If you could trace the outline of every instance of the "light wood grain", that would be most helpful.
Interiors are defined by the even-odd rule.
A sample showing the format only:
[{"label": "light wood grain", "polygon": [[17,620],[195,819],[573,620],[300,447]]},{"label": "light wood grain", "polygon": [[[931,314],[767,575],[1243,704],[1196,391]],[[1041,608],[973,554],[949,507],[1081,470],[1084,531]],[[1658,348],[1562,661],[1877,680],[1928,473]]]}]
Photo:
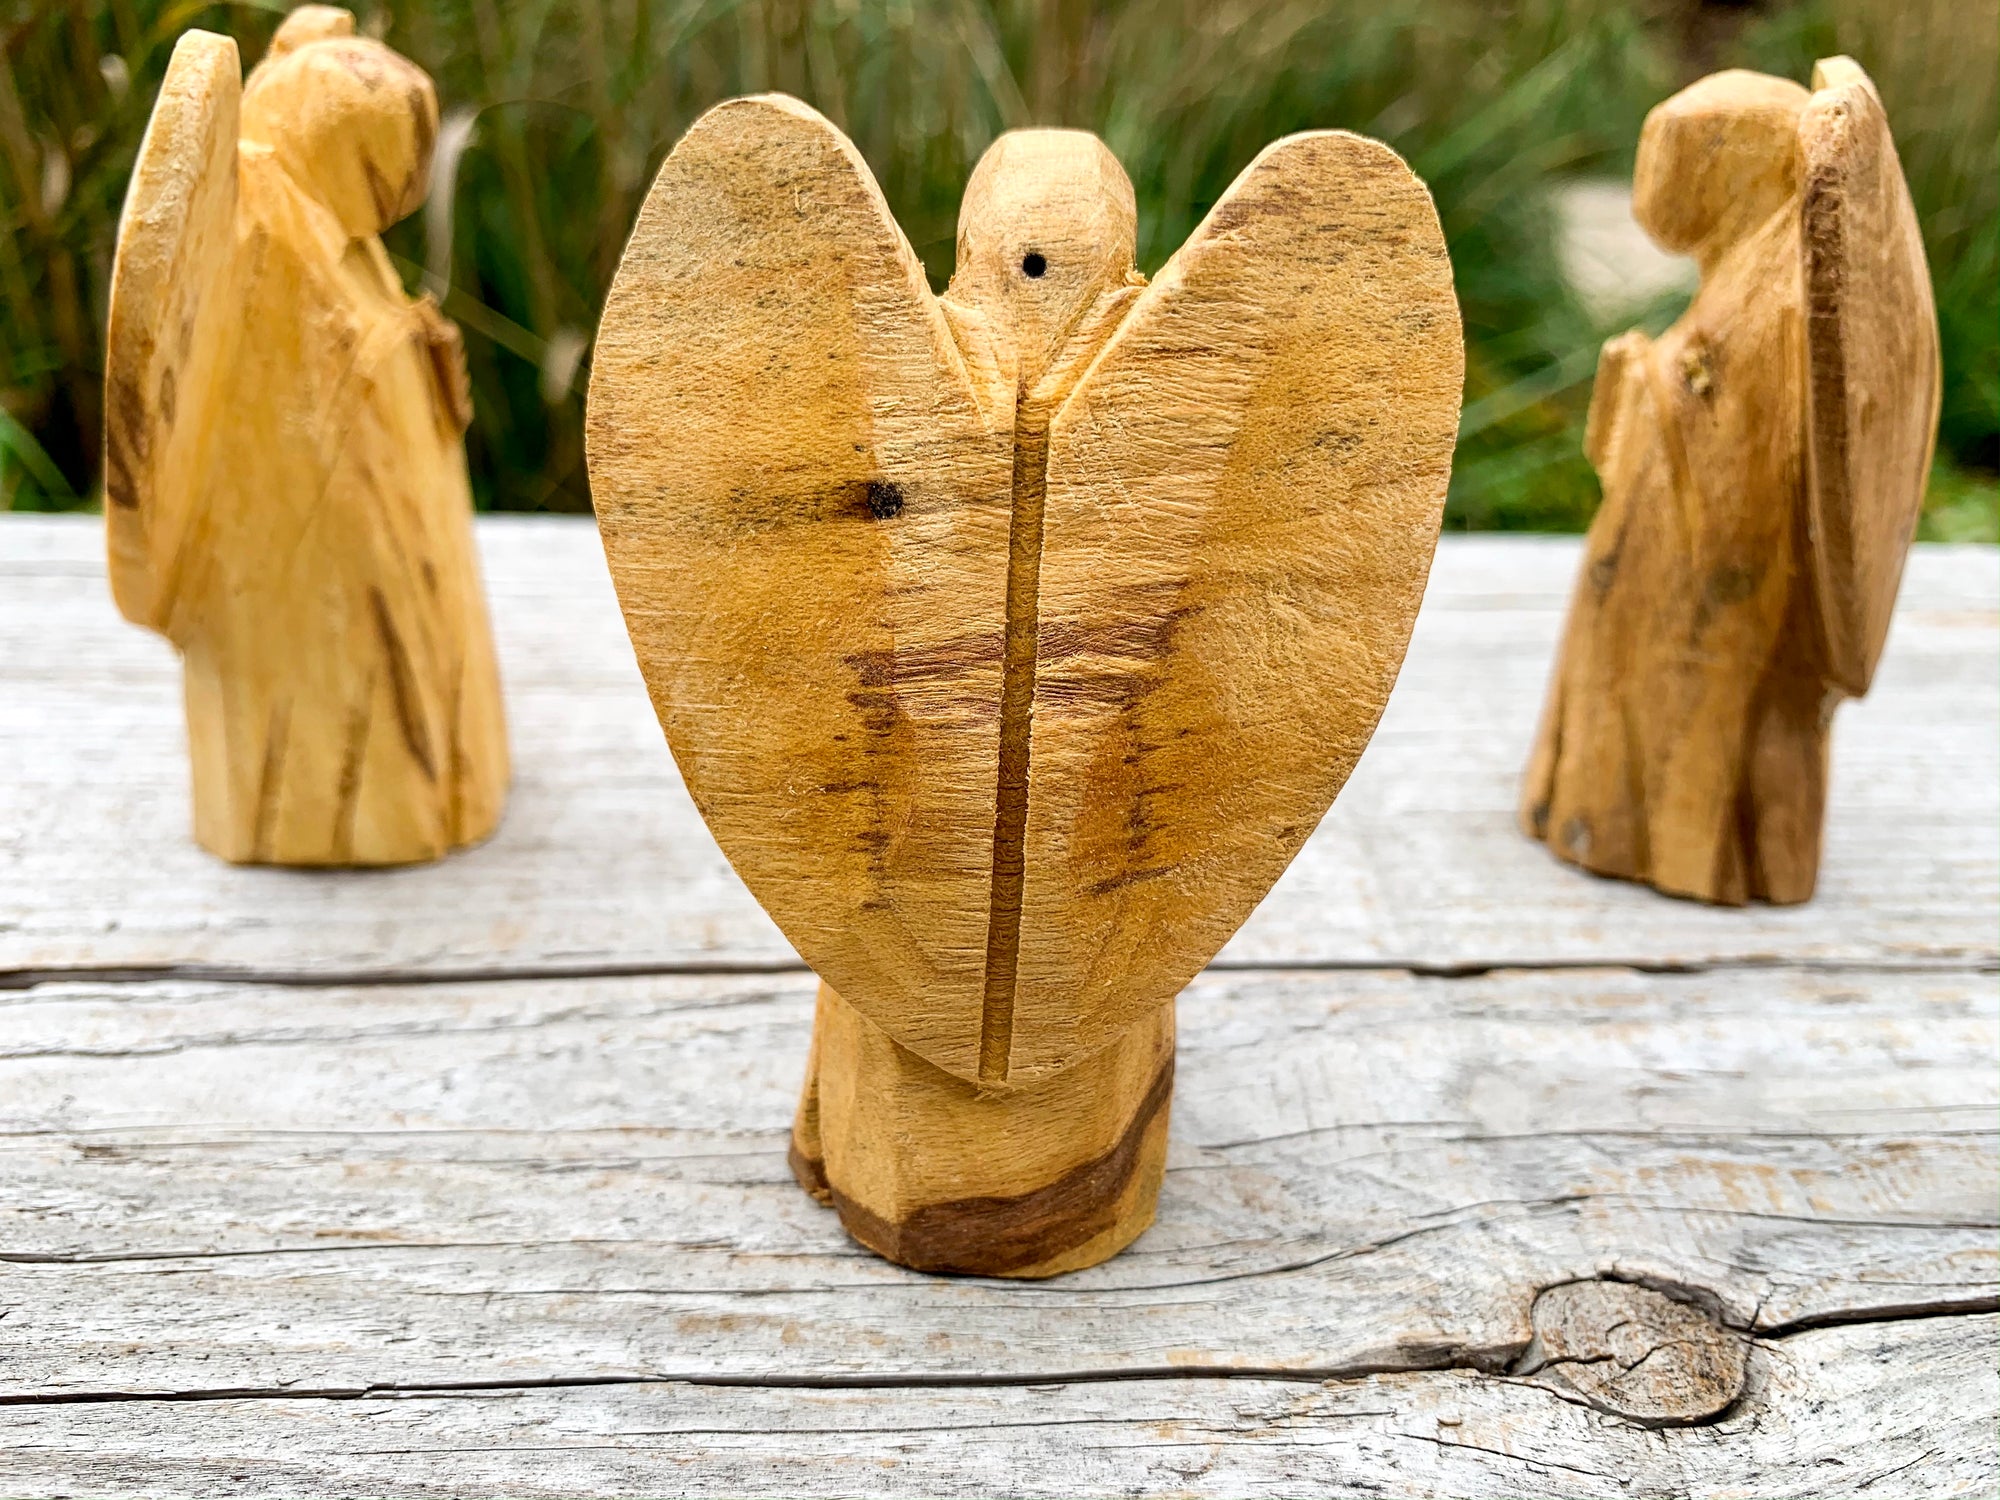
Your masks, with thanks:
[{"label": "light wood grain", "polygon": [[1241,923],[1331,802],[1381,713],[1422,591],[1449,465],[1463,357],[1442,236],[1425,190],[1388,148],[1334,131],[1295,137],[1260,154],[1149,289],[1135,271],[1132,187],[1104,145],[1079,131],[1007,134],[984,156],[966,192],[952,288],[936,299],[859,155],[834,126],[798,102],[773,95],[721,105],[694,125],[663,166],[626,251],[593,364],[590,455],[608,558],[669,741],[718,840],[810,965],[861,1014],[937,1068],[988,1088],[1028,1085],[1089,1055],[1171,997]]},{"label": "light wood grain", "polygon": [[792,1132],[790,1159],[800,1185],[835,1209],[855,1239],[902,1265],[933,1272],[1044,1277],[1092,1265],[1121,1250],[1150,1225],[1165,1163],[1174,1062],[1173,1008],[1161,1007],[1081,1062],[1024,1087],[992,1091],[936,1069],[889,1038],[822,982],[817,996],[804,1093]]},{"label": "light wood grain", "polygon": [[0,1323],[0,1395],[282,1387],[359,1391],[375,1384],[645,1377],[1044,1377],[1168,1368],[1342,1373],[1446,1365],[1507,1368],[1526,1351],[1537,1292],[1582,1277],[1638,1278],[1705,1298],[1730,1326],[1774,1334],[1816,1322],[1991,1305],[2000,1287],[1990,1188],[1996,1149],[1996,1001],[1990,976],[1775,972],[1669,977],[1610,970],[1445,980],[1386,973],[1205,975],[1183,996],[1173,1140],[1156,1225],[1114,1261],[1043,1285],[920,1277],[863,1254],[789,1179],[783,1156],[813,996],[809,975],[287,989],[213,984],[55,985],[14,993],[0,1009],[0,1213],[9,1314]]},{"label": "light wood grain", "polygon": [[1787,80],[1732,69],[1685,88],[1648,115],[1635,168],[1634,213],[1662,247],[1695,256],[1703,281],[1685,314],[1656,341],[1634,329],[1603,348],[1585,442],[1607,497],[1593,522],[1545,715],[1522,788],[1522,825],[1565,860],[1681,896],[1728,904],[1804,902],[1813,895],[1822,858],[1831,718],[1842,699],[1867,692],[1888,631],[1899,581],[1927,482],[1940,398],[1937,323],[1919,228],[1875,88],[1850,59],[1831,59],[1816,69],[1813,93]]},{"label": "light wood grain", "polygon": [[1443,235],[1426,188],[1388,147],[1341,131],[1293,135],[1263,150],[1144,292],[1049,424],[1018,973],[1011,1009],[1013,1067],[1028,1075],[1089,1051],[1176,994],[1243,924],[1331,806],[1375,730],[1403,659],[1433,555],[1457,424],[1464,349]]},{"label": "light wood grain", "polygon": [[380,42],[355,36],[347,11],[310,5],[290,14],[245,85],[231,39],[191,30],[178,43],[131,181],[113,274],[107,337],[106,511],[112,590],[128,619],[166,635],[183,657],[196,839],[227,861],[289,865],[382,865],[427,860],[488,835],[499,817],[508,771],[498,680],[474,552],[462,436],[471,413],[459,337],[429,299],[408,299],[377,236],[423,201],[439,113],[429,78]]},{"label": "light wood grain", "polygon": [[710,829],[760,902],[826,983],[793,1145],[798,1178],[866,1245],[922,1269],[1044,1276],[1114,1254],[1150,1221],[1166,1135],[1174,996],[1246,919],[1327,809],[1375,727],[1407,645],[1441,517],[1462,378],[1462,341],[1442,234],[1426,190],[1388,147],[1337,131],[1291,136],[1253,160],[1150,287],[1136,269],[1132,184],[1103,142],[1078,130],[1012,131],[986,151],[966,187],[951,287],[936,298],[859,153],[834,125],[795,99],[768,95],[721,104],[695,123],[663,163],[613,282],[593,363],[588,449],[607,557],[664,732]]},{"label": "light wood grain", "polygon": [[1750,1355],[1749,1398],[1711,1425],[1654,1432],[1621,1422],[1527,1382],[1485,1379],[1466,1372],[1376,1375],[1343,1382],[1168,1379],[1054,1386],[779,1390],[667,1384],[580,1389],[389,1393],[333,1402],[278,1394],[185,1405],[152,1402],[0,1408],[0,1483],[19,1493],[82,1492],[161,1496],[659,1496],[820,1495],[1073,1497],[1122,1494],[1369,1497],[1511,1500],[1521,1497],[1691,1497],[1988,1496],[2000,1478],[1993,1450],[1995,1319],[1959,1318],[1829,1328],[1757,1345]]},{"label": "light wood grain", "polygon": [[1942,389],[1938,325],[1924,242],[1881,99],[1864,70],[1850,57],[1817,62],[1799,128],[1806,370],[1807,521],[1813,589],[1830,678],[1848,694],[1866,693],[1888,633],[1906,550],[1920,512],[1933,457]]},{"label": "light wood grain", "polygon": [[[862,1255],[786,1181],[779,1156],[811,993],[806,976],[285,990],[223,985],[44,985],[0,1007],[1,1403],[0,1475],[18,1488],[89,1487],[115,1463],[125,1493],[248,1493],[754,1491],[893,1494],[1046,1485],[1045,1493],[1107,1494],[1150,1477],[1191,1493],[1295,1492],[1301,1474],[1419,1494],[1517,1494],[1554,1476],[1586,1496],[1613,1471],[1636,1493],[1843,1494],[1923,1458],[1926,1493],[1978,1492],[1993,1476],[1992,1320],[1945,1314],[1994,1306],[1995,1003],[1988,977],[1781,974],[1669,977],[1606,972],[1448,980],[1392,975],[1210,975],[1185,996],[1177,1135],[1158,1225],[1118,1260],[1048,1285],[924,1278]],[[1743,1384],[1723,1406],[1670,1407],[1697,1425],[1642,1435],[1662,1410],[1582,1364],[1601,1348],[1640,1369],[1683,1356],[1689,1326],[1749,1335]],[[1634,1277],[1698,1302],[1652,1346],[1625,1328],[1559,1344],[1554,1302],[1635,1298]]]},{"label": "light wood grain", "polygon": [[[539,973],[799,965],[797,957],[730,871],[681,787],[636,672],[595,534],[585,522],[493,519],[479,525],[514,718],[518,779],[509,818],[494,841],[446,865],[344,877],[223,867],[186,843],[184,733],[172,654],[119,620],[104,586],[100,534],[88,518],[0,517],[0,704],[0,971],[201,969],[301,975]],[[1834,736],[1826,860],[1816,900],[1805,908],[1700,909],[1559,865],[1514,828],[1519,775],[1579,551],[1572,539],[1444,538],[1399,686],[1352,786],[1219,961],[1227,965],[1636,963],[1649,966],[1788,961],[1871,965],[2000,960],[1992,917],[2000,896],[2000,554],[1991,548],[1915,547],[1890,643],[1869,697],[1844,709]]]},{"label": "light wood grain", "polygon": [[[666,735],[707,822],[741,877],[818,972],[890,1035],[951,1073],[977,1077],[1006,585],[1011,443],[987,422],[938,304],[858,151],[805,105],[776,97],[735,101],[705,114],[670,154],[646,200],[609,295],[593,360],[587,439],[600,528],[636,652]],[[928,691],[897,690],[898,655],[926,662]]]},{"label": "light wood grain", "polygon": [[[1179,1002],[1180,1072],[1157,1223],[1115,1261],[1046,1284],[922,1277],[863,1253],[790,1180],[783,1160],[815,985],[725,867],[671,772],[588,526],[521,522],[480,527],[523,730],[521,799],[500,838],[445,867],[341,877],[221,866],[186,844],[173,657],[116,619],[91,522],[4,518],[0,541],[0,960],[15,964],[0,997],[0,1489],[28,1494],[979,1494],[1844,1495],[1992,1493],[1999,1260],[1991,1189],[2000,1142],[1993,913],[2000,851],[1995,550],[1916,548],[1874,692],[1839,724],[1823,890],[1807,907],[1721,912],[1577,874],[1511,829],[1515,776],[1577,555],[1574,543],[1446,539],[1398,691],[1343,800],[1223,960],[1306,968],[1212,968]],[[202,966],[295,973],[293,985],[188,977]],[[1524,968],[1452,978],[1393,968],[1497,960]],[[69,977],[36,983],[20,959],[54,960]]]}]

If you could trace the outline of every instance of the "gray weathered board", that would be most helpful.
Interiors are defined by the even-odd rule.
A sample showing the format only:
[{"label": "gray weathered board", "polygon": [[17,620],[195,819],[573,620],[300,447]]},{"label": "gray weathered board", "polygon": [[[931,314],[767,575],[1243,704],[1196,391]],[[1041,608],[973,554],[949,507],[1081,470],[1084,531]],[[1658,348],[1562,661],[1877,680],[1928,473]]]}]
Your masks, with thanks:
[{"label": "gray weathered board", "polygon": [[1571,542],[1446,540],[1398,695],[1336,811],[1242,934],[1183,999],[1172,1154],[1157,1227],[1110,1264],[1045,1285],[927,1279],[860,1252],[788,1179],[782,1149],[809,1028],[811,979],[728,871],[689,805],[649,712],[588,525],[526,521],[482,526],[519,769],[507,823],[489,846],[434,868],[358,876],[227,869],[188,842],[176,668],[160,643],[118,623],[103,587],[95,522],[4,519],[0,543],[0,1494],[432,1494],[1988,1495],[2000,1490],[1995,1166],[2000,1163],[2000,552],[1919,548],[1874,696],[1841,712],[1821,897],[1803,909],[1714,912],[1575,873],[1512,830],[1510,807],[1576,553]]}]

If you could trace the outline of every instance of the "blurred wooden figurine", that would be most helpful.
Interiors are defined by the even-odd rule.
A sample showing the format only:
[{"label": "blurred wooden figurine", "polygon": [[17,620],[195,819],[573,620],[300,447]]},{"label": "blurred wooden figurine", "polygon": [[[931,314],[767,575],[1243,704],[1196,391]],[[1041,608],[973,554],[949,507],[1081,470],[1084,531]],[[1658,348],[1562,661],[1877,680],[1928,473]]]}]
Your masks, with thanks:
[{"label": "blurred wooden figurine", "polygon": [[641,213],[602,317],[588,406],[588,457],[605,545],[639,661],[689,789],[735,867],[823,981],[793,1166],[863,1245],[923,1270],[1038,1277],[1104,1260],[1150,1223],[1164,1160],[1177,994],[1245,919],[1323,815],[1372,733],[1404,653],[1435,543],[1456,427],[1463,347],[1444,243],[1426,189],[1385,146],[1340,132],[1294,135],[1259,155],[1150,286],[1134,267],[1134,194],[1121,166],[1094,136],[1046,129],[1002,136],[976,167],[961,207],[956,276],[938,297],[853,144],[802,103],[770,96],[720,105],[695,124],[664,164]]},{"label": "blurred wooden figurine", "polygon": [[499,817],[509,772],[498,677],[475,557],[462,435],[471,411],[459,335],[430,300],[406,297],[377,236],[423,200],[438,118],[427,76],[381,43],[356,36],[347,11],[308,5],[291,12],[245,86],[231,39],[193,30],[178,42],[140,153],[121,223],[110,303],[107,359],[106,506],[112,591],[127,618],[161,632],[182,652],[198,841],[229,861],[305,865],[374,865],[426,860],[488,835]]},{"label": "blurred wooden figurine", "polygon": [[1702,286],[1684,316],[1656,342],[1631,331],[1604,346],[1585,441],[1604,486],[1524,791],[1522,823],[1562,857],[1598,873],[1649,882],[1665,892],[1724,904],[1808,900],[1820,859],[1831,716],[1840,699],[1865,693],[1883,646],[1929,468],[1940,397],[1938,334],[1923,246],[1882,106],[1870,80],[1848,58],[1819,63],[1810,92],[1789,81],[1735,70],[1705,78],[1653,110],[1643,130],[1635,176],[1634,213],[1659,244],[1697,257]]}]

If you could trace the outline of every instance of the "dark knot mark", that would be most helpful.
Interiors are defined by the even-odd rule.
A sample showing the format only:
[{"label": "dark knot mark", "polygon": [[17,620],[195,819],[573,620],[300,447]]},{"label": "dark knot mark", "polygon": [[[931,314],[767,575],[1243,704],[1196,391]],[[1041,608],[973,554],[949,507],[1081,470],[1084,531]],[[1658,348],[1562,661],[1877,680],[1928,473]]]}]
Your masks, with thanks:
[{"label": "dark knot mark", "polygon": [[904,495],[900,486],[893,482],[879,479],[870,479],[865,484],[865,502],[870,517],[875,520],[893,519],[901,515],[904,508]]}]

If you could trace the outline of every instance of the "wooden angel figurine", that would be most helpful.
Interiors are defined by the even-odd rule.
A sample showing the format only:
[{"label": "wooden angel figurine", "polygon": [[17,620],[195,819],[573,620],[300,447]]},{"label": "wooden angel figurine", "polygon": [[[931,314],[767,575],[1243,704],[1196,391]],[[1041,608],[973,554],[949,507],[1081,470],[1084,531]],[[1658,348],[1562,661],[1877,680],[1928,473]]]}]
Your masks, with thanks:
[{"label": "wooden angel figurine", "polygon": [[961,208],[956,276],[938,297],[853,144],[800,102],[768,96],[723,104],[696,123],[666,161],[640,215],[601,320],[587,418],[588,459],[608,556],[640,664],[690,792],[736,868],[822,980],[793,1166],[863,1245],[918,1269],[1047,1276],[1109,1257],[1150,1223],[1162,1171],[1174,1051],[1173,997],[1244,920],[1325,812],[1372,733],[1405,651],[1439,525],[1458,409],[1463,347],[1444,243],[1426,190],[1387,147],[1336,131],[1289,137],[1253,162],[1151,286],[1134,267],[1134,191],[1112,153],[1087,133],[1030,130],[1001,137],[976,167]]},{"label": "wooden angel figurine", "polygon": [[1837,57],[1816,66],[1811,93],[1788,80],[1732,70],[1703,79],[1653,110],[1643,130],[1635,174],[1634,213],[1660,245],[1698,258],[1702,285],[1684,316],[1656,342],[1634,330],[1604,346],[1585,441],[1604,485],[1523,795],[1522,824],[1560,856],[1591,870],[1716,903],[1803,902],[1813,893],[1821,850],[1830,718],[1840,699],[1865,693],[1880,655],[1928,473],[1941,392],[1935,311],[1918,227],[1878,94],[1856,63]]},{"label": "wooden angel figurine", "polygon": [[137,162],[121,224],[110,304],[107,359],[106,506],[112,590],[124,615],[165,635],[183,654],[197,840],[225,860],[296,865],[374,865],[426,860],[488,835],[500,813],[509,771],[497,671],[474,550],[462,434],[471,412],[459,335],[430,300],[406,297],[377,236],[423,200],[438,117],[432,86],[423,72],[379,42],[356,37],[347,11],[309,5],[291,12],[245,85],[233,40],[193,30],[178,43]]}]

